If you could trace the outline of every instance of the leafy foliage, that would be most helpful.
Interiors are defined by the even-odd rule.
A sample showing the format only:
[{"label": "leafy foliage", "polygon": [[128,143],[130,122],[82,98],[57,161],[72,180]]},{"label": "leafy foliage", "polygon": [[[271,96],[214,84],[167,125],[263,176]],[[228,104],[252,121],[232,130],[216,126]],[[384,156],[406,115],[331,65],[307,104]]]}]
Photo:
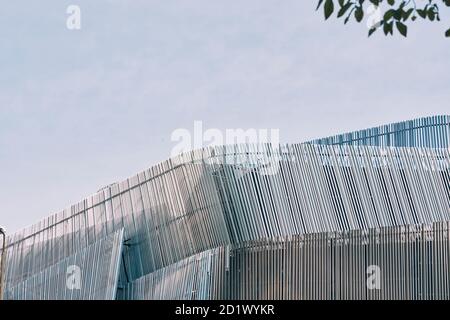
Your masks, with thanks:
[{"label": "leafy foliage", "polygon": [[[407,24],[415,21],[419,18],[425,20],[432,21],[440,21],[440,6],[450,7],[450,0],[430,0],[422,1],[422,6],[417,5],[417,0],[325,0],[319,0],[317,6],[316,10],[323,8],[324,15],[326,20],[331,17],[334,12],[337,12],[337,18],[344,18],[344,25],[353,17],[357,22],[361,22],[365,16],[364,8],[364,4],[371,4],[377,8],[383,5],[387,5],[387,10],[381,15],[380,19],[369,28],[368,36],[371,36],[377,29],[382,29],[385,35],[393,35],[395,28],[402,36],[407,37],[408,28]],[[444,32],[446,37],[450,37],[450,28]]]}]

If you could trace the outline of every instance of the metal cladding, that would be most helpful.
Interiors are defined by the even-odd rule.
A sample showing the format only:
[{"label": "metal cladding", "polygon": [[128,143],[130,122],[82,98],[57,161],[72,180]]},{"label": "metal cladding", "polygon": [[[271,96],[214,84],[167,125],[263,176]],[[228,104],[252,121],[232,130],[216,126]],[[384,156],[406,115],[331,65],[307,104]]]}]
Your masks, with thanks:
[{"label": "metal cladding", "polygon": [[[338,232],[326,232],[258,240],[234,246],[224,246],[206,251],[142,277],[128,284],[123,298],[130,299],[259,299],[269,300],[290,299],[298,300],[330,299],[450,299],[450,222],[439,222],[428,225],[400,226]],[[380,274],[379,278],[374,277],[376,272]]]},{"label": "metal cladding", "polygon": [[[6,258],[6,288],[13,288],[86,247],[94,245],[109,235],[123,228],[124,239],[116,297],[126,299],[214,299],[218,298],[291,299],[336,299],[447,298],[448,287],[445,276],[449,253],[447,223],[450,219],[450,151],[448,147],[450,127],[448,116],[438,116],[317,140],[313,143],[281,145],[277,146],[246,144],[203,148],[172,158],[117,184],[111,185],[73,206],[9,237]],[[381,288],[371,289],[367,287],[367,268],[373,265],[381,271]],[[425,234],[424,228],[433,228],[431,240],[395,240],[416,237],[416,229]],[[431,266],[423,264],[426,259],[436,259]]]},{"label": "metal cladding", "polygon": [[[115,299],[117,282],[123,239],[123,230],[120,230],[90,245],[63,259],[57,263],[37,273],[32,275],[25,280],[13,286],[9,286],[6,292],[6,299],[37,300],[60,300],[64,299],[77,300],[110,300]],[[9,268],[15,268],[14,264]]]},{"label": "metal cladding", "polygon": [[199,300],[212,299],[212,283],[217,280],[217,274],[211,272],[211,267],[216,264],[222,261],[224,249],[220,247],[201,252],[190,257],[146,275],[127,284],[122,299],[133,300],[172,300],[176,299],[187,300]]},{"label": "metal cladding", "polygon": [[358,131],[338,135],[319,139],[310,142],[316,144],[340,145],[344,144],[349,145],[364,145],[383,146],[406,147],[450,148],[450,116],[446,115],[439,115],[391,124]]}]

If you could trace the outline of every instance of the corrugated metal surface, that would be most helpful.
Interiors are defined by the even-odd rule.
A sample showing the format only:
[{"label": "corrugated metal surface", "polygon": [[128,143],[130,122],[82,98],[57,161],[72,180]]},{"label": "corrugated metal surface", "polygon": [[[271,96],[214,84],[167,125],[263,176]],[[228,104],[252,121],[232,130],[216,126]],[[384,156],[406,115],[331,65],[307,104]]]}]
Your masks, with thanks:
[{"label": "corrugated metal surface", "polygon": [[309,143],[319,144],[336,145],[335,144],[384,146],[407,147],[447,148],[450,146],[450,116],[446,115],[439,115],[435,116],[406,121],[400,122],[367,129],[341,134],[334,136],[314,140]]},{"label": "corrugated metal surface", "polygon": [[[258,153],[253,145],[208,149],[203,152],[215,152],[205,161],[201,159],[169,167],[159,175],[140,182],[133,178],[121,184],[123,191],[116,194],[112,187],[86,201],[84,210],[50,217],[32,228],[36,231],[28,235],[27,231],[19,233],[9,239],[10,249],[7,254],[7,264],[14,263],[18,268],[9,268],[6,276],[7,282],[17,282],[43,266],[63,257],[75,247],[89,244],[111,232],[123,227],[128,244],[124,250],[126,277],[122,271],[122,282],[134,279],[198,253],[217,246],[270,237],[325,231],[336,231],[450,220],[449,198],[450,164],[449,150],[442,149],[357,147],[347,146],[320,146],[304,144],[294,144]],[[252,167],[257,161],[251,158],[257,155],[263,161],[274,160],[267,155],[276,151],[279,156],[272,164],[277,170],[272,174],[262,174],[261,169]],[[224,155],[241,156],[240,165],[222,161]],[[102,201],[97,203],[92,199],[101,197]]]},{"label": "corrugated metal surface", "polygon": [[[90,245],[63,259],[57,263],[29,277],[25,280],[13,286],[7,286],[5,292],[5,299],[10,300],[94,300],[113,300],[116,296],[119,267],[121,255],[123,239],[123,230],[120,230]],[[8,268],[16,268],[13,264]]]},{"label": "corrugated metal surface", "polygon": [[130,299],[291,299],[299,300],[322,299],[362,299],[366,300],[379,299],[406,299],[411,300],[450,299],[450,222],[442,222],[429,225],[417,225],[337,232],[327,232],[254,241],[235,246],[212,249],[145,276],[129,284],[126,289],[125,298]]},{"label": "corrugated metal surface", "polygon": [[221,263],[223,260],[218,261],[219,255],[223,250],[220,247],[215,249],[211,249],[182,260],[176,263],[144,276],[128,284],[122,297],[123,299],[132,300],[159,300],[166,299],[175,300],[179,299],[186,300],[199,300],[210,299],[212,290],[211,285],[214,281],[215,275],[211,273],[211,268],[213,264],[213,258],[216,263]]},{"label": "corrugated metal surface", "polygon": [[[247,144],[205,148],[184,154],[161,163],[124,181],[104,188],[94,195],[34,225],[8,237],[6,284],[13,287],[87,246],[118,230],[124,229],[124,247],[119,279],[119,294],[129,282],[178,263],[185,263],[181,269],[199,262],[187,263],[194,256],[208,250],[227,245],[238,246],[245,243],[278,237],[283,238],[305,234],[355,230],[427,223],[450,220],[450,149],[439,148],[448,144],[448,115],[397,124],[321,140],[325,143],[342,145],[291,144],[276,146]],[[359,144],[394,145],[412,145],[417,147],[388,147],[345,145],[354,140]],[[269,250],[261,261],[269,261]],[[416,146],[431,146],[434,148],[422,148]]]}]

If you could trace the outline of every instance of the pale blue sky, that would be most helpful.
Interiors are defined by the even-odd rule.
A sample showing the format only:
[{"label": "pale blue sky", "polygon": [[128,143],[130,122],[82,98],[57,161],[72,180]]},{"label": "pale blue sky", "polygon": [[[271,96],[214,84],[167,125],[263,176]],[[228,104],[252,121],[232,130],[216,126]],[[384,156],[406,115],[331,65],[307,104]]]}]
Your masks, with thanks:
[{"label": "pale blue sky", "polygon": [[[368,39],[365,24],[342,25],[342,21],[324,22],[322,14],[314,12],[316,1],[292,0],[277,1],[273,0],[220,1],[216,0],[168,1],[133,0],[125,1],[73,1],[15,0],[2,3],[0,16],[0,223],[10,232],[31,224],[48,215],[64,208],[112,182],[121,180],[168,157],[175,143],[170,141],[171,132],[178,128],[192,128],[194,120],[202,120],[205,128],[280,128],[281,142],[299,142],[317,137],[428,115],[450,113],[450,41],[444,38],[445,24],[417,23],[410,28],[407,40],[398,36],[386,38],[379,33]],[[66,28],[66,7],[71,4],[80,5],[82,14],[82,30],[72,32]],[[448,22],[449,14],[443,14],[442,20]]]}]

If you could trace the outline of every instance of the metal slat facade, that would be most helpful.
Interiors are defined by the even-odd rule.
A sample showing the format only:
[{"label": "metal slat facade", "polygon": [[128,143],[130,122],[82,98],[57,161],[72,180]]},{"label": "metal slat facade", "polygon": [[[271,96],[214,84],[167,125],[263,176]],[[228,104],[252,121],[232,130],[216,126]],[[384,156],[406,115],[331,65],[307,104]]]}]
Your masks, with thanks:
[{"label": "metal slat facade", "polygon": [[[388,299],[392,300],[407,299],[435,300],[450,299],[449,282],[450,264],[449,255],[450,245],[449,222],[438,222],[431,224],[400,226],[338,232],[326,232],[258,240],[229,247],[224,246],[208,250],[140,278],[128,284],[123,298],[136,300],[145,299],[279,299],[300,299],[304,300],[327,299]],[[379,268],[380,288],[372,288],[367,286],[372,265]],[[230,268],[226,268],[228,258]]]},{"label": "metal slat facade", "polygon": [[[124,181],[109,186],[65,210],[8,237],[6,259],[6,284],[12,287],[47,269],[59,261],[123,228],[124,238],[118,284],[118,297],[126,297],[131,283],[153,274],[152,283],[164,283],[163,275],[167,272],[178,278],[177,270],[203,270],[203,264],[193,258],[208,251],[251,244],[258,246],[261,241],[268,241],[266,250],[243,254],[229,248],[231,257],[211,262],[211,270],[218,270],[217,277],[249,278],[259,280],[247,286],[236,281],[212,283],[211,288],[224,297],[271,297],[290,298],[315,297],[327,299],[360,298],[365,290],[360,283],[367,275],[362,271],[365,248],[357,236],[347,239],[353,246],[329,247],[326,232],[352,232],[390,227],[429,224],[450,220],[450,189],[449,116],[439,116],[390,125],[302,144],[288,144],[279,146],[244,144],[203,148],[167,160]],[[397,244],[388,251],[370,251],[371,256],[382,261],[395,261],[406,268],[405,259],[426,249],[415,243],[403,251],[401,244]],[[279,251],[271,250],[271,239],[284,239],[278,246],[288,246],[290,237],[312,236],[319,238],[302,244],[308,250],[300,251],[291,246]],[[392,293],[379,293],[365,298],[381,298],[400,295],[398,290],[417,299],[415,282],[418,278],[411,275],[412,282],[404,282],[402,289],[391,287]],[[190,285],[208,288],[201,280],[203,272],[196,272],[190,279]],[[150,292],[145,297],[179,297],[170,291],[167,295]],[[340,283],[355,282],[355,291],[348,286],[333,287],[334,280]],[[242,270],[236,266],[251,263],[256,267]],[[314,277],[307,276],[303,271],[318,269]],[[323,266],[330,261],[336,264],[334,269],[327,269]],[[348,260],[336,262],[335,257],[345,255]],[[290,262],[289,266],[279,264],[279,259]],[[203,290],[199,293],[195,298],[206,297]],[[170,285],[176,284],[178,280],[172,278]],[[447,257],[446,250],[438,253]],[[403,274],[395,268],[399,277]],[[435,253],[428,258],[434,259]]]},{"label": "metal slat facade", "polygon": [[[123,230],[120,230],[80,250],[45,269],[12,286],[7,286],[5,298],[10,300],[114,300],[116,296],[118,276],[123,239]],[[75,288],[68,286],[67,270],[71,267],[79,268],[80,273],[74,276],[79,276],[79,285]]]},{"label": "metal slat facade", "polygon": [[445,148],[450,147],[450,116],[446,115],[435,115],[437,116],[426,117],[413,120],[390,124],[363,130],[341,134],[324,138],[313,140],[309,142],[315,144],[338,145],[363,145],[382,146],[405,147]]}]

